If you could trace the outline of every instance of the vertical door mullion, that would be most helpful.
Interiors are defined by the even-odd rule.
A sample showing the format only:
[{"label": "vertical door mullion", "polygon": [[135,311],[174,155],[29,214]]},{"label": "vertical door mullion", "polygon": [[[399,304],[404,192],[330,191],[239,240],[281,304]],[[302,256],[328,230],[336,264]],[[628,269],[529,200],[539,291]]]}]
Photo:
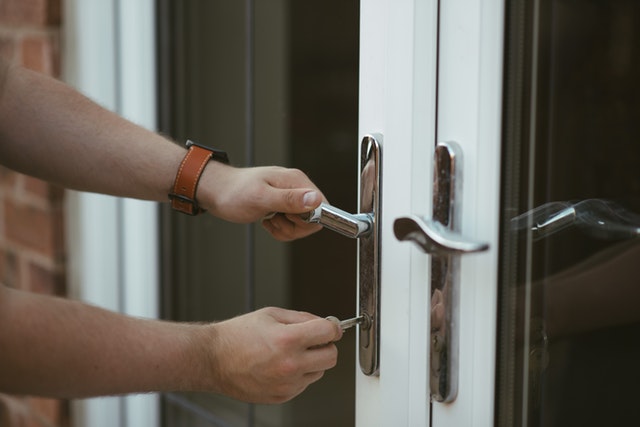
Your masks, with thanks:
[{"label": "vertical door mullion", "polygon": [[438,141],[456,141],[463,150],[462,198],[459,208],[462,213],[462,234],[489,242],[491,247],[486,253],[465,256],[461,261],[460,286],[460,318],[459,379],[457,400],[450,404],[433,403],[432,412],[433,426],[493,426],[496,329],[497,273],[497,251],[499,216],[499,194],[501,123],[503,16],[504,5],[500,2],[479,2],[471,0],[449,0],[441,3],[440,20],[438,103]]},{"label": "vertical door mullion", "polygon": [[426,213],[430,207],[432,150],[435,145],[435,101],[437,18],[437,1],[395,0],[374,0],[361,2],[360,88],[359,134],[381,133],[382,157],[381,270],[380,377],[368,377],[357,371],[356,421],[358,426],[398,426],[429,425],[429,402],[427,386],[429,313],[427,257],[405,244],[398,242],[392,233],[394,218],[415,212]]}]

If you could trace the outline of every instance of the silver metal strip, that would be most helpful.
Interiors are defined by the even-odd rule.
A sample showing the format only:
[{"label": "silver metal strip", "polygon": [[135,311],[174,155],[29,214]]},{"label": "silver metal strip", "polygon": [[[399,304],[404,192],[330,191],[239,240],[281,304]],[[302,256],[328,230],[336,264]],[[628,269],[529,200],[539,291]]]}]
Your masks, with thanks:
[{"label": "silver metal strip", "polygon": [[359,212],[368,216],[372,222],[369,233],[360,237],[359,242],[358,260],[359,264],[359,315],[365,316],[365,322],[359,327],[359,360],[361,371],[366,375],[377,375],[379,371],[380,309],[380,251],[381,197],[380,193],[381,171],[381,151],[379,141],[380,135],[366,135],[361,142],[361,150],[360,167],[361,165]]}]

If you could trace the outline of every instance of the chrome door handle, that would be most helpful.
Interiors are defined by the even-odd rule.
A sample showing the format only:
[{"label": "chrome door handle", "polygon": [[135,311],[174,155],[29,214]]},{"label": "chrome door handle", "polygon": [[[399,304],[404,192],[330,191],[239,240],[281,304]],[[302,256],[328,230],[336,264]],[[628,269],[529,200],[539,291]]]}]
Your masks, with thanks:
[{"label": "chrome door handle", "polygon": [[472,240],[452,231],[439,222],[416,215],[404,217],[396,219],[394,223],[394,233],[397,239],[401,241],[410,241],[415,243],[423,252],[433,255],[458,255],[484,251],[488,249],[488,245],[484,242]]},{"label": "chrome door handle", "polygon": [[380,264],[379,260],[380,252],[379,238],[380,234],[380,196],[381,160],[380,135],[367,135],[362,140],[360,146],[360,188],[359,213],[352,214],[330,205],[323,203],[313,211],[300,215],[302,219],[308,222],[318,223],[345,236],[358,239],[359,303],[359,316],[363,316],[365,320],[358,329],[359,339],[359,360],[361,371],[366,375],[377,375],[379,370],[380,304],[379,300],[380,290]]},{"label": "chrome door handle", "polygon": [[461,151],[458,145],[451,142],[437,144],[434,159],[433,205],[433,215],[432,220],[415,214],[394,220],[394,234],[399,241],[412,241],[424,252],[431,255],[431,287],[430,298],[431,324],[430,347],[430,381],[431,399],[438,402],[452,402],[457,397],[458,371],[458,349],[459,273],[459,255],[484,251],[490,246],[486,243],[466,238],[459,234],[459,202],[460,194]]},{"label": "chrome door handle", "polygon": [[299,216],[308,223],[318,223],[329,229],[351,238],[357,238],[369,235],[373,229],[374,219],[372,213],[352,214],[326,203],[322,203],[317,209]]}]

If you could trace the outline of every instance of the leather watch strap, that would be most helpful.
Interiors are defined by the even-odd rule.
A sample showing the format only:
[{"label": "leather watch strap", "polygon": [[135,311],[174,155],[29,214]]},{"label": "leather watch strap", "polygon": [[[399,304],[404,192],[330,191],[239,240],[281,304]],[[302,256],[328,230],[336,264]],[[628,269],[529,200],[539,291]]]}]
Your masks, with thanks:
[{"label": "leather watch strap", "polygon": [[228,164],[228,159],[225,152],[187,141],[188,150],[178,169],[174,183],[172,193],[169,194],[172,208],[180,212],[190,215],[197,215],[205,211],[199,205],[196,199],[196,193],[198,184],[202,173],[206,165],[212,158]]}]

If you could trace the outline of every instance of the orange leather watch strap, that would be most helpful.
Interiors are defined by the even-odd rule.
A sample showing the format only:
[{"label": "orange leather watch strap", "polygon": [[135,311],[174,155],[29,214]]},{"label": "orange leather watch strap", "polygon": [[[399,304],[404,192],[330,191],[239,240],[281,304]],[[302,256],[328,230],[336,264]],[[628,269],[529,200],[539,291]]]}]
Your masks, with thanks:
[{"label": "orange leather watch strap", "polygon": [[183,213],[190,215],[197,215],[205,211],[199,205],[196,199],[196,193],[198,184],[202,173],[206,165],[212,158],[219,159],[227,164],[228,161],[226,153],[196,144],[190,141],[187,142],[188,150],[178,169],[172,191],[169,195],[172,208]]}]

